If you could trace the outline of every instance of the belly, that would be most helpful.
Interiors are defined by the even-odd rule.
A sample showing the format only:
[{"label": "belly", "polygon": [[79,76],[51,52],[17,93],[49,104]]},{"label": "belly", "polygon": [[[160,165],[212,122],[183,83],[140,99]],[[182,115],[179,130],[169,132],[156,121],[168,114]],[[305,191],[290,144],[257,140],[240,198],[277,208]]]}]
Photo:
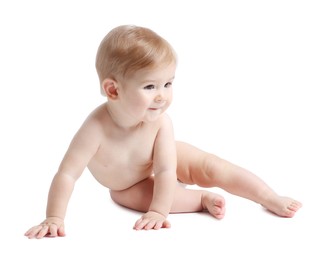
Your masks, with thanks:
[{"label": "belly", "polygon": [[105,165],[100,165],[91,163],[87,166],[89,170],[96,180],[102,185],[112,190],[122,190],[126,189],[147,178],[152,175],[152,168],[150,163],[144,165],[127,167],[127,165],[123,166],[117,165],[116,166],[112,165],[111,166]]}]

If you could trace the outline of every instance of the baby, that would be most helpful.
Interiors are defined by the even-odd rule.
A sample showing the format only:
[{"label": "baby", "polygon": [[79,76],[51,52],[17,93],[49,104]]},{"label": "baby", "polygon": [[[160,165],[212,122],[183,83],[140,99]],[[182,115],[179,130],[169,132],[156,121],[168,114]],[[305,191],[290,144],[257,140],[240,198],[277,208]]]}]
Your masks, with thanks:
[{"label": "baby", "polygon": [[288,197],[279,196],[265,182],[249,171],[186,143],[175,141],[172,122],[166,111],[172,101],[172,90],[176,69],[177,57],[171,45],[163,38],[148,28],[128,25],[124,25],[115,28],[108,33],[102,41],[97,52],[96,67],[100,82],[101,92],[106,98],[105,102],[92,111],[75,135],[52,181],[48,196],[46,219],[40,224],[29,229],[25,234],[28,238],[41,238],[47,236],[65,236],[64,221],[68,203],[76,181],[87,167],[98,182],[109,189],[111,197],[116,203],[143,213],[134,225],[134,229],[141,230],[157,229],[171,227],[167,217],[169,213],[208,211],[214,218],[221,219],[225,214],[225,201],[223,197],[206,189],[197,190],[187,189],[177,182],[208,188],[217,187],[260,204],[270,211],[282,217],[293,217],[297,210],[301,207],[301,203]]}]

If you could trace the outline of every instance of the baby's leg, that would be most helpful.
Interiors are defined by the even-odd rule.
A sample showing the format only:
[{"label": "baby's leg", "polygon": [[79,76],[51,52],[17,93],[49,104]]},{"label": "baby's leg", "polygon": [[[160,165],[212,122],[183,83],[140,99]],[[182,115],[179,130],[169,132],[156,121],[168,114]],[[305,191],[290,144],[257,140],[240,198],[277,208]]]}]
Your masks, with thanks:
[{"label": "baby's leg", "polygon": [[230,193],[253,201],[260,204],[270,211],[282,217],[293,217],[296,211],[302,206],[301,203],[291,198],[280,196],[273,191],[267,184],[258,177],[249,171],[222,159],[213,154],[207,153],[188,144],[180,142],[177,142],[178,165],[177,174],[180,181],[187,184],[195,184],[204,187],[218,187],[223,189]]},{"label": "baby's leg", "polygon": [[[224,217],[225,211],[225,202],[223,197],[215,193],[207,191],[186,189],[178,184],[177,187],[172,207],[170,213],[185,213],[198,212],[206,210],[214,217],[220,219]],[[122,191],[110,191],[111,197],[115,202],[125,207],[142,212],[147,212],[149,208],[152,199],[154,182],[152,177],[140,182],[129,188]]]},{"label": "baby's leg", "polygon": [[177,213],[194,212],[207,211],[213,216],[218,219],[222,219],[225,214],[225,202],[224,198],[220,195],[215,193],[204,190],[200,190],[188,189],[182,187],[182,186],[178,185],[176,190],[176,194],[174,200],[171,211],[171,213]]}]

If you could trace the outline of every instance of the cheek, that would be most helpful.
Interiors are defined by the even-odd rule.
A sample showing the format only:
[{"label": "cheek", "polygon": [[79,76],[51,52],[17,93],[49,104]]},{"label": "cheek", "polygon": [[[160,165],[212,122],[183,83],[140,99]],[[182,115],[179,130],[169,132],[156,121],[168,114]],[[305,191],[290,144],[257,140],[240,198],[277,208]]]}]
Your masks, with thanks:
[{"label": "cheek", "polygon": [[173,93],[171,90],[168,94],[168,95],[167,99],[169,103],[171,103],[173,99]]},{"label": "cheek", "polygon": [[148,98],[141,96],[133,96],[130,98],[130,102],[134,109],[135,106],[136,109],[141,108],[146,108],[144,107],[149,106],[150,103]]},{"label": "cheek", "polygon": [[170,100],[174,99],[173,98],[173,91],[171,89],[170,94]]}]

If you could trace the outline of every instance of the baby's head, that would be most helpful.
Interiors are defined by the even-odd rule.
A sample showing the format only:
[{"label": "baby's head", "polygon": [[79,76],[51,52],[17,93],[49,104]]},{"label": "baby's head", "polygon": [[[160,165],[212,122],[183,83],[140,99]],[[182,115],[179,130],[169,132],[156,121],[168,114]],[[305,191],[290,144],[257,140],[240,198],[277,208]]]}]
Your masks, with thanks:
[{"label": "baby's head", "polygon": [[129,77],[138,70],[145,69],[152,69],[164,65],[168,65],[174,62],[176,63],[176,56],[175,52],[169,43],[159,35],[147,28],[130,25],[122,25],[113,29],[104,37],[99,46],[96,58],[96,68],[101,86],[101,92],[104,96],[104,92],[102,88],[102,83],[105,79],[110,78],[114,80],[121,80]]}]

